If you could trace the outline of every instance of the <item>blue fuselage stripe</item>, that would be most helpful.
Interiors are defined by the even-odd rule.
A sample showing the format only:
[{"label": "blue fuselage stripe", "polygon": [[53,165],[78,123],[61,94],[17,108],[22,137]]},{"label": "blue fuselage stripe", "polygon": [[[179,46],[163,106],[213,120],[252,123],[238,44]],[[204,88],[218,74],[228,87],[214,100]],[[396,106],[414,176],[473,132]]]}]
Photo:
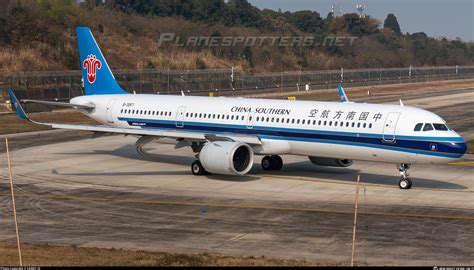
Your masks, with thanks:
[{"label": "blue fuselage stripe", "polygon": [[187,131],[229,133],[254,135],[268,139],[298,141],[341,144],[369,147],[435,156],[455,158],[461,157],[466,151],[466,145],[461,137],[426,137],[400,136],[396,135],[396,140],[393,142],[388,142],[383,139],[383,135],[379,134],[356,133],[313,130],[284,128],[261,126],[254,125],[251,129],[244,125],[236,125],[178,121],[179,127],[176,126],[177,122],[174,120],[141,119],[120,117],[119,120],[125,121],[131,126],[139,126],[143,128],[157,128]]}]

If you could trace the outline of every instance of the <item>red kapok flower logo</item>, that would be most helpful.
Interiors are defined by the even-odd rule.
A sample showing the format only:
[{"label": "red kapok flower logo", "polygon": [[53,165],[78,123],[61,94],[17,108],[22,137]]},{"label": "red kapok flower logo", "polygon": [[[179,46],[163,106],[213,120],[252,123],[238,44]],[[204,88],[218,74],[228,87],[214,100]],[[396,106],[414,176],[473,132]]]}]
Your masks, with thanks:
[{"label": "red kapok flower logo", "polygon": [[87,73],[87,78],[89,82],[91,84],[95,82],[96,78],[97,69],[100,69],[102,64],[100,60],[96,58],[96,56],[91,54],[84,60],[83,64],[83,68],[86,69]]}]

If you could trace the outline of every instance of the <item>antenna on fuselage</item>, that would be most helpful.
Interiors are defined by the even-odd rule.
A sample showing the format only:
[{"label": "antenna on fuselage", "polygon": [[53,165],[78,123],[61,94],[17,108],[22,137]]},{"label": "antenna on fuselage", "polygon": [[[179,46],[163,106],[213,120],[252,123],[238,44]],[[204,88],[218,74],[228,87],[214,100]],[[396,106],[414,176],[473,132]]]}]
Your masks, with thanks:
[{"label": "antenna on fuselage", "polygon": [[181,95],[184,96],[186,95],[184,93],[181,89]]},{"label": "antenna on fuselage", "polygon": [[400,99],[399,98],[400,106],[404,106],[404,104],[402,100]]}]

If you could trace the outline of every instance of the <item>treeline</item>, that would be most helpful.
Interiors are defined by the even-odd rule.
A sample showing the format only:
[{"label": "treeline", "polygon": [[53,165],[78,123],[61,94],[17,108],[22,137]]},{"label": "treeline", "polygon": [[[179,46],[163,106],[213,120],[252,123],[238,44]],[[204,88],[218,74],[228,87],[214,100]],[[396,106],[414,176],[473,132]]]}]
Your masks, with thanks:
[{"label": "treeline", "polygon": [[[330,12],[324,15],[314,11],[285,12],[266,9],[261,10],[253,6],[246,0],[101,0],[87,0],[81,5],[72,0],[3,0],[0,12],[0,70],[11,72],[27,70],[47,70],[78,69],[78,59],[74,29],[78,25],[89,25],[104,49],[112,65],[119,68],[160,68],[181,69],[204,68],[227,68],[233,66],[248,72],[269,72],[273,71],[356,68],[404,67],[411,66],[469,65],[474,63],[474,46],[459,39],[432,38],[423,33],[403,33],[394,14],[388,14],[383,22],[369,16],[360,18],[355,12],[336,17]],[[199,46],[183,47],[170,44],[161,47],[157,44],[160,33],[173,33],[184,39],[191,36],[204,35],[216,37],[239,36],[315,37],[321,39],[333,36],[349,36],[357,38],[351,46],[271,46],[247,46],[215,47]]]}]

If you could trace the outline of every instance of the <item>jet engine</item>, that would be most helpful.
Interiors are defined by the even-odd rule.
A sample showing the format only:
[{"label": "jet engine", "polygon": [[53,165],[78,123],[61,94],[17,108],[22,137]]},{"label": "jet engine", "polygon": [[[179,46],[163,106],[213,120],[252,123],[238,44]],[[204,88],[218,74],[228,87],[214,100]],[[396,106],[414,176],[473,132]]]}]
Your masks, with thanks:
[{"label": "jet engine", "polygon": [[226,141],[216,141],[212,142],[209,142],[204,145],[199,154],[199,159],[204,169],[210,173],[232,175],[243,175],[249,172],[252,167],[254,154],[252,149],[249,145],[240,142]]},{"label": "jet engine", "polygon": [[354,162],[354,160],[344,159],[339,159],[329,158],[319,157],[309,156],[310,161],[314,164],[316,165],[334,167],[347,167],[351,166]]}]

